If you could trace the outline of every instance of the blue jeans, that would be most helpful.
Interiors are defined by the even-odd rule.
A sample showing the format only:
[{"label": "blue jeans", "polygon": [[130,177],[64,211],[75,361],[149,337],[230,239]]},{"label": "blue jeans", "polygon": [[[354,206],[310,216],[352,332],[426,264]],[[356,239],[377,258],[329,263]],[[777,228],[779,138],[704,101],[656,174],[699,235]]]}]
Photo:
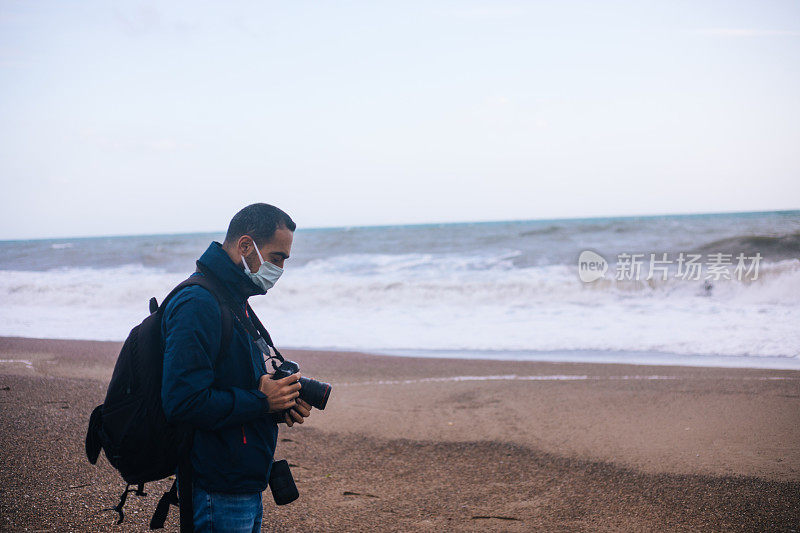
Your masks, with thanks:
[{"label": "blue jeans", "polygon": [[194,527],[196,533],[215,533],[219,532],[232,533],[257,533],[261,531],[262,516],[263,512],[261,492],[245,494],[211,493],[207,492],[196,484],[193,484],[193,501]]}]

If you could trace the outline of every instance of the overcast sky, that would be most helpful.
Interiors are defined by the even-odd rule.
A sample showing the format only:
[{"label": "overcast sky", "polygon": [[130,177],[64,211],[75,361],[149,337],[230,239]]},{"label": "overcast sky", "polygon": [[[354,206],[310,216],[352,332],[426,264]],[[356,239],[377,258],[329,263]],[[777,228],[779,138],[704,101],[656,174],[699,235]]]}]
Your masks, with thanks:
[{"label": "overcast sky", "polygon": [[0,239],[60,236],[222,231],[239,207],[262,200],[287,210],[301,227],[781,209],[800,208],[800,2],[735,2],[487,1],[305,2],[45,2],[0,0]]}]

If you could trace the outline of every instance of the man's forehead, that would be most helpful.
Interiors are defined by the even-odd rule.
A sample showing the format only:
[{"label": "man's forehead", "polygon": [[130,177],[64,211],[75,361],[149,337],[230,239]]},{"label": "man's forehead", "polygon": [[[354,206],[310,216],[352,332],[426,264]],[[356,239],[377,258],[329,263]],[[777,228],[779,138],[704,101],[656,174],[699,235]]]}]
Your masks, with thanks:
[{"label": "man's forehead", "polygon": [[267,249],[267,252],[280,251],[288,251],[291,246],[293,239],[293,232],[286,228],[278,228],[270,241],[263,247]]}]

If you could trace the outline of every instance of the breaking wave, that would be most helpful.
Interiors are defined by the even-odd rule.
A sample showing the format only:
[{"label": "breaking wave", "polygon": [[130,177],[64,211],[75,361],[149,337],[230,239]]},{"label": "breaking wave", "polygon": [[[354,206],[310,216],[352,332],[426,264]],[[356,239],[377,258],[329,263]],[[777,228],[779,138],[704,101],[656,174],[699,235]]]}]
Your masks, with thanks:
[{"label": "breaking wave", "polygon": [[771,261],[777,261],[793,259],[800,259],[800,233],[794,233],[780,236],[748,235],[738,236],[714,241],[699,247],[697,251],[703,253],[723,253],[736,255],[742,253],[748,256],[754,256],[757,252],[764,258]]}]

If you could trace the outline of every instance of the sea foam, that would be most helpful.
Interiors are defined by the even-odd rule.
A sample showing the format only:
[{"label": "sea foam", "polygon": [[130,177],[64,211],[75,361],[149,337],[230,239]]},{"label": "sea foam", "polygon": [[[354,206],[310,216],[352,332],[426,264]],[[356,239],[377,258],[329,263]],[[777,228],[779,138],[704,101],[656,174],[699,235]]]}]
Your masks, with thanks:
[{"label": "sea foam", "polygon": [[[504,353],[506,358],[585,360],[589,352],[627,361],[698,361],[725,366],[759,365],[794,368],[800,359],[800,254],[796,249],[800,212],[564,221],[541,221],[311,230],[298,230],[284,276],[267,295],[250,300],[279,346],[355,350],[436,356],[459,354],[490,359]],[[161,299],[194,269],[194,261],[218,235],[198,234],[34,241],[0,242],[0,335],[80,339],[121,340],[146,316],[150,296]],[[714,251],[756,253],[762,243],[765,251],[756,280],[687,280],[683,279],[618,281],[614,277],[614,256],[621,252]],[[590,283],[580,282],[576,258],[584,249],[595,249],[611,262],[607,278]]]}]

